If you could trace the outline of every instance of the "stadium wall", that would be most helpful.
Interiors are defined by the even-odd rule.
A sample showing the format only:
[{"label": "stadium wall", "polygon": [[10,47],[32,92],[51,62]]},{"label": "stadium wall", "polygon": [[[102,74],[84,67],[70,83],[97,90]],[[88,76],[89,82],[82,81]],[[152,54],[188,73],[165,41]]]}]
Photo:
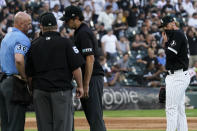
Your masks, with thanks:
[{"label": "stadium wall", "polygon": [[[160,109],[165,108],[165,104],[160,104],[158,100],[159,88],[138,87],[130,87],[120,86],[117,86],[113,87],[106,87],[102,90],[104,90],[103,97],[103,108],[106,110],[119,110],[138,109]],[[194,108],[197,108],[197,91],[193,92],[190,92],[190,91],[186,93],[186,106]],[[82,109],[81,106],[81,104],[79,99],[74,99],[73,104],[74,102],[75,109],[78,110]]]}]

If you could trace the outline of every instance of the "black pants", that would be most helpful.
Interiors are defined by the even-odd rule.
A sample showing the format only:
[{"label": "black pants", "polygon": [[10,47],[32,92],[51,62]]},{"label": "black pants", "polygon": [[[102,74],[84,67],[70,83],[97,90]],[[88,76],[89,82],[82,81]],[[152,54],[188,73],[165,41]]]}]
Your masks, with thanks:
[{"label": "black pants", "polygon": [[73,90],[69,89],[65,91],[51,92],[46,92],[41,90],[35,89],[34,92],[33,96],[33,100],[35,108],[36,116],[37,121],[38,131],[72,131],[73,119],[73,112],[74,110],[72,102],[72,91]]},{"label": "black pants", "polygon": [[14,85],[13,82],[13,77],[10,76],[9,78],[3,80],[0,85],[0,102],[1,120],[1,131],[24,131],[25,117],[25,106],[20,105],[11,103],[11,99]]},{"label": "black pants", "polygon": [[103,76],[92,76],[89,87],[89,98],[87,99],[81,99],[81,103],[87,119],[90,126],[90,131],[106,131],[105,122],[104,124],[103,115],[102,101],[103,89]]}]

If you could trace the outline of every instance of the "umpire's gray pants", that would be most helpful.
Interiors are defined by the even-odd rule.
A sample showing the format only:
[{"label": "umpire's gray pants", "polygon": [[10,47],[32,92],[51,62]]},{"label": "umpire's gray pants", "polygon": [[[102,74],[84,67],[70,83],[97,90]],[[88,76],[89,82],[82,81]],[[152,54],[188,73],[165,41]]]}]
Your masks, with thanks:
[{"label": "umpire's gray pants", "polygon": [[73,119],[73,112],[72,95],[72,91],[73,90],[69,89],[65,91],[51,92],[46,92],[41,90],[35,89],[34,91],[33,100],[35,108],[36,116],[37,121],[38,131],[72,131]]},{"label": "umpire's gray pants", "polygon": [[89,98],[87,99],[82,98],[81,101],[82,106],[85,113],[87,119],[90,126],[90,131],[106,131],[105,122],[104,124],[103,115],[102,101],[103,89],[103,85],[104,81],[103,80],[103,76],[92,76],[92,77],[90,81],[89,88]]},{"label": "umpire's gray pants", "polygon": [[9,78],[4,79],[0,84],[0,107],[1,127],[0,131],[24,131],[25,119],[25,113],[26,107],[22,105],[11,103],[12,94],[14,86],[13,79],[12,75],[11,77],[10,75]]}]

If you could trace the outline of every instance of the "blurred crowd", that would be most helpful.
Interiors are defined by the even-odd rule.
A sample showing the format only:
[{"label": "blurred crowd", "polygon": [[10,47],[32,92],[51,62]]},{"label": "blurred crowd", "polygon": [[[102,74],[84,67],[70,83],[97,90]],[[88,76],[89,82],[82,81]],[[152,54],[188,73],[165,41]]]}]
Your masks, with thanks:
[{"label": "blurred crowd", "polygon": [[160,19],[166,15],[172,15],[176,20],[178,25],[186,34],[189,42],[190,58],[190,70],[194,73],[191,84],[197,84],[196,74],[197,64],[197,0],[44,0],[6,0],[6,3],[2,3],[0,9],[0,37],[2,37],[8,32],[12,30],[14,14],[19,11],[25,11],[32,15],[32,30],[29,31],[28,35],[31,40],[35,39],[40,35],[39,22],[39,16],[44,12],[52,11],[58,22],[58,30],[62,37],[73,39],[73,35],[74,31],[65,26],[63,22],[58,19],[64,14],[63,10],[66,6],[73,5],[79,6],[83,11],[85,21],[94,31],[95,35],[98,40],[101,55],[100,62],[105,72],[105,86],[113,86],[117,84],[136,86],[145,86],[156,87],[163,86],[166,73],[165,66],[166,60],[165,55],[164,44],[161,35],[162,29],[158,28],[160,24]]}]

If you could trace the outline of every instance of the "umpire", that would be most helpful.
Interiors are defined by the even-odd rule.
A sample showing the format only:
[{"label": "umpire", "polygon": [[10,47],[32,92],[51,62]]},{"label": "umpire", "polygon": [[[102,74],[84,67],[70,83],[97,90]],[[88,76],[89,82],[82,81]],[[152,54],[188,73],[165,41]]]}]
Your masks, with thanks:
[{"label": "umpire", "polygon": [[71,41],[65,38],[61,37],[57,31],[57,24],[56,19],[52,13],[47,12],[40,16],[40,20],[42,35],[38,38],[32,42],[32,45],[28,53],[26,71],[33,89],[33,100],[35,108],[37,123],[39,131],[71,131],[73,123],[73,114],[72,91],[72,87],[71,82],[73,75],[78,85],[76,94],[78,98],[82,97],[83,93],[82,75],[80,66],[84,63],[83,57],[80,54],[78,49],[73,45]]},{"label": "umpire", "polygon": [[104,72],[100,64],[99,65],[98,45],[97,41],[93,33],[89,27],[83,22],[84,18],[81,9],[75,6],[67,6],[69,7],[65,8],[63,17],[60,19],[62,20],[67,24],[69,28],[75,29],[74,38],[75,43],[80,52],[84,58],[86,62],[82,66],[83,80],[84,96],[81,100],[82,106],[89,124],[90,126],[90,131],[104,131],[106,130],[103,118],[102,100],[103,90],[103,84],[104,84],[103,80]]},{"label": "umpire", "polygon": [[188,131],[187,121],[185,113],[185,92],[190,82],[190,76],[188,71],[189,59],[189,54],[188,41],[185,35],[176,25],[176,23],[173,17],[169,16],[166,16],[161,19],[161,26],[164,30],[164,32],[162,32],[162,36],[164,40],[165,44],[166,60],[166,65],[167,75],[165,80],[166,84],[166,111],[167,123],[167,127],[166,131],[176,131],[176,129],[182,131]]},{"label": "umpire", "polygon": [[0,55],[1,67],[2,71],[5,75],[3,81],[1,78],[0,95],[0,100],[1,122],[1,131],[24,131],[25,117],[25,112],[26,108],[22,105],[11,102],[12,100],[12,95],[14,91],[13,92],[16,82],[14,77],[16,76],[16,75],[21,77],[24,81],[26,81],[25,68],[25,60],[26,54],[30,47],[30,41],[26,35],[28,31],[32,27],[31,22],[31,16],[24,12],[19,12],[15,15],[14,20],[14,27],[13,27],[11,32],[7,33],[2,41],[1,46]]}]

